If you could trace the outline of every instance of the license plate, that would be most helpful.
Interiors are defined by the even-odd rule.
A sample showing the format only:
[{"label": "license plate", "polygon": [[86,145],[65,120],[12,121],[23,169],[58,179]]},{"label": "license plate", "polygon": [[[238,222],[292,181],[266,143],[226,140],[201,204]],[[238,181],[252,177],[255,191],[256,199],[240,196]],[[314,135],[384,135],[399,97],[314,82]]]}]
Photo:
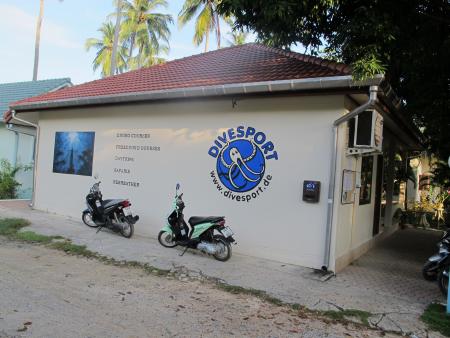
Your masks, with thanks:
[{"label": "license plate", "polygon": [[227,238],[232,236],[234,234],[230,227],[223,227],[225,228],[221,229],[222,234],[226,237],[227,237]]},{"label": "license plate", "polygon": [[131,207],[125,207],[127,208],[123,208],[123,212],[125,216],[129,216],[132,215]]}]

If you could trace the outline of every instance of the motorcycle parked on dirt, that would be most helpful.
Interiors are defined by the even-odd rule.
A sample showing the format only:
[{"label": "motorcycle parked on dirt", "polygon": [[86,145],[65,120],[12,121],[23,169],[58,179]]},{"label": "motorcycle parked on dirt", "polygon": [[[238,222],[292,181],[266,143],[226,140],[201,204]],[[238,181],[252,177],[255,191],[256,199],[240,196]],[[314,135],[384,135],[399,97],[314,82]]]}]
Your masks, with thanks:
[{"label": "motorcycle parked on dirt", "polygon": [[97,233],[104,227],[118,233],[127,238],[131,238],[134,232],[134,224],[139,220],[139,216],[132,216],[131,203],[126,199],[111,199],[103,200],[103,197],[99,187],[101,182],[100,181],[95,183],[91,188],[89,194],[86,195],[86,199],[87,209],[84,210],[82,214],[82,221],[88,226],[94,228],[98,228]]},{"label": "motorcycle parked on dirt", "polygon": [[450,231],[445,231],[438,244],[438,249],[439,247],[438,253],[429,257],[427,261],[424,265],[422,269],[422,274],[425,280],[432,281],[437,280],[440,273],[443,269],[446,263],[447,259],[450,255]]},{"label": "motorcycle parked on dirt", "polygon": [[225,218],[222,216],[216,216],[204,217],[194,216],[188,219],[189,227],[185,221],[183,213],[185,205],[182,199],[183,193],[179,194],[180,185],[176,184],[176,192],[174,200],[173,210],[168,217],[168,223],[160,232],[158,236],[158,240],[161,245],[168,248],[172,248],[178,245],[186,247],[181,256],[190,248],[199,250],[205,253],[212,255],[216,260],[223,261],[229,260],[232,254],[231,243],[235,243],[231,228],[225,225]]}]

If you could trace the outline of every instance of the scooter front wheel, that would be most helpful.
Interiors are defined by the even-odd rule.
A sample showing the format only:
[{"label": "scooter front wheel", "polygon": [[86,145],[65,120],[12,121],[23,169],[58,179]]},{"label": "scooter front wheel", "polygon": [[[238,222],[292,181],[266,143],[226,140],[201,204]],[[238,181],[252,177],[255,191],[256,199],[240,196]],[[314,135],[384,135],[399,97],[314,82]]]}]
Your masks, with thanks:
[{"label": "scooter front wheel", "polygon": [[[438,283],[440,290],[444,296],[447,296],[449,280],[448,275],[444,270],[441,270],[438,276]],[[447,267],[446,267],[447,269],[449,268]]]},{"label": "scooter front wheel", "polygon": [[430,281],[436,281],[438,277],[439,270],[437,268],[437,264],[438,263],[434,262],[427,261],[424,265],[422,269],[422,275],[425,280]]},{"label": "scooter front wheel", "polygon": [[158,240],[161,245],[168,248],[172,248],[177,246],[177,244],[174,240],[174,237],[172,233],[168,232],[163,230],[164,231],[160,231],[158,236]]},{"label": "scooter front wheel", "polygon": [[94,222],[91,213],[87,211],[84,211],[82,215],[82,219],[84,224],[92,228],[96,228],[100,226]]}]

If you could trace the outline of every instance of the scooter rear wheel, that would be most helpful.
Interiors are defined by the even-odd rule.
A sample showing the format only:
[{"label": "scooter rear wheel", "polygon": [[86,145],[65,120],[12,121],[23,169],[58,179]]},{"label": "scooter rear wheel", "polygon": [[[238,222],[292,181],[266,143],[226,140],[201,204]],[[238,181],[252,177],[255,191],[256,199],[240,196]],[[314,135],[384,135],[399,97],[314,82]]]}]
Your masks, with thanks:
[{"label": "scooter rear wheel", "polygon": [[83,223],[88,226],[92,228],[98,228],[99,226],[94,222],[92,218],[92,214],[89,212],[83,212],[82,217]]},{"label": "scooter rear wheel", "polygon": [[127,221],[125,221],[123,222],[124,226],[121,230],[120,232],[122,236],[126,238],[130,238],[133,236],[134,232],[134,225],[131,223]]},{"label": "scooter rear wheel", "polygon": [[222,247],[222,248],[221,252],[219,252],[213,255],[213,256],[216,260],[224,262],[230,259],[232,254],[232,249],[230,244],[223,235],[215,235],[214,238],[215,242]]},{"label": "scooter rear wheel", "polygon": [[168,248],[172,248],[177,246],[178,245],[173,239],[173,234],[169,232],[165,231],[160,231],[158,236],[158,240],[161,245]]}]

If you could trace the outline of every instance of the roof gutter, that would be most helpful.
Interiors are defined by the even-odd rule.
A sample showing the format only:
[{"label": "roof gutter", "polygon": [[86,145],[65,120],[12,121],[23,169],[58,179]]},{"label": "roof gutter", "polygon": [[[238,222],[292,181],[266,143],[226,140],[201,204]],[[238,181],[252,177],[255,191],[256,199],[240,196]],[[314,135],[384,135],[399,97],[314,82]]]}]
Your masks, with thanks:
[{"label": "roof gutter", "polygon": [[56,108],[108,104],[138,102],[171,99],[220,96],[280,92],[345,88],[359,88],[374,85],[380,85],[384,78],[381,74],[369,79],[362,81],[354,81],[351,75],[346,76],[340,76],[284,80],[230,84],[222,85],[205,86],[138,92],[115,94],[99,96],[90,96],[66,99],[24,103],[10,106],[17,112]]},{"label": "roof gutter", "polygon": [[16,111],[12,109],[12,118],[26,125],[36,128],[36,136],[34,144],[35,149],[34,152],[35,155],[33,169],[33,185],[32,200],[30,206],[34,208],[35,202],[36,182],[37,170],[37,166],[39,147],[39,142],[40,128],[38,124],[35,124],[31,122],[20,118],[16,116]]}]

